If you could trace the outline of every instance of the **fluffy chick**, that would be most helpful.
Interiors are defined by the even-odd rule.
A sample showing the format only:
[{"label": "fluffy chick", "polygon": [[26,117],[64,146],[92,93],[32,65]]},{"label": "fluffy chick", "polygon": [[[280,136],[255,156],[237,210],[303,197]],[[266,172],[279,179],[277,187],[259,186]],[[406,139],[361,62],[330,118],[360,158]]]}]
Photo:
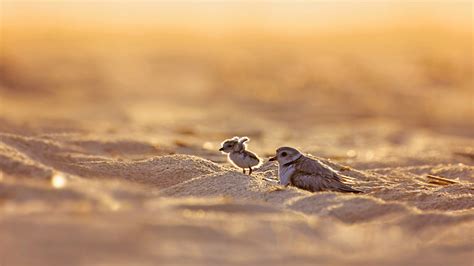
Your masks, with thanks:
[{"label": "fluffy chick", "polygon": [[250,151],[246,150],[247,146],[246,142],[250,140],[248,137],[233,137],[232,139],[228,139],[222,142],[221,146],[222,147],[218,150],[228,154],[228,160],[235,166],[243,169],[243,173],[246,174],[246,169],[249,168],[249,175],[253,174],[252,173],[252,167],[257,167],[261,165],[261,159],[254,153]]}]

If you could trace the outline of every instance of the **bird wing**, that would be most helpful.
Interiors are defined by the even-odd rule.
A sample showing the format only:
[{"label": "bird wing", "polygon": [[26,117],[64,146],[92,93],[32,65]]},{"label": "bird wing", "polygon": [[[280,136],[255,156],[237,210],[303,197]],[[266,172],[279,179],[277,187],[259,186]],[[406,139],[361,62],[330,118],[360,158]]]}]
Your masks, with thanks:
[{"label": "bird wing", "polygon": [[360,193],[361,191],[356,190],[343,183],[336,179],[332,178],[327,178],[314,174],[309,174],[301,172],[297,172],[292,175],[291,180],[291,184],[297,187],[303,189],[313,192],[320,191],[330,191],[347,192]]},{"label": "bird wing", "polygon": [[334,170],[319,160],[315,159],[313,159],[303,156],[295,165],[297,172],[299,172],[307,174],[319,176],[326,179],[334,179],[338,181],[340,181],[340,177],[338,173]]},{"label": "bird wing", "polygon": [[260,160],[257,156],[257,155],[252,152],[248,151],[245,151],[245,155],[246,154],[250,157],[254,159],[259,161]]}]

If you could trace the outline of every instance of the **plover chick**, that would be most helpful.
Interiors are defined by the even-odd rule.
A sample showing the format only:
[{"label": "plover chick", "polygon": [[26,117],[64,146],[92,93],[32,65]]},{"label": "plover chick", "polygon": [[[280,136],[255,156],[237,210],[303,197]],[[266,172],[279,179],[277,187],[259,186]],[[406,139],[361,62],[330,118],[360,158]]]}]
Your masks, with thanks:
[{"label": "plover chick", "polygon": [[306,157],[296,149],[289,147],[281,147],[276,150],[276,155],[269,160],[272,161],[277,161],[279,166],[278,173],[281,185],[287,186],[290,185],[313,192],[320,191],[331,191],[344,192],[361,193],[361,191],[354,189],[340,181],[346,178],[330,167],[319,160]]},{"label": "plover chick", "polygon": [[243,173],[245,174],[248,167],[250,176],[252,173],[252,167],[258,167],[261,163],[260,158],[254,153],[250,151],[246,150],[247,146],[246,142],[251,140],[247,137],[238,138],[240,137],[233,137],[235,138],[225,140],[221,145],[220,151],[228,154],[228,160],[235,166],[243,169]]}]

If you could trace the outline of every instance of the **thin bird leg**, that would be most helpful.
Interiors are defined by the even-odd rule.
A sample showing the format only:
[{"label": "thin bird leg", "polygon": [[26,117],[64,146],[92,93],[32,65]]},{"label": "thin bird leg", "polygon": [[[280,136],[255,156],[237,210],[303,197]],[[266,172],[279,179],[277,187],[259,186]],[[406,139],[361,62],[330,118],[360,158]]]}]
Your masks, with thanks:
[{"label": "thin bird leg", "polygon": [[246,174],[246,171],[244,167],[243,170],[243,174]]},{"label": "thin bird leg", "polygon": [[252,169],[253,168],[249,167],[249,175],[253,174],[252,173]]}]

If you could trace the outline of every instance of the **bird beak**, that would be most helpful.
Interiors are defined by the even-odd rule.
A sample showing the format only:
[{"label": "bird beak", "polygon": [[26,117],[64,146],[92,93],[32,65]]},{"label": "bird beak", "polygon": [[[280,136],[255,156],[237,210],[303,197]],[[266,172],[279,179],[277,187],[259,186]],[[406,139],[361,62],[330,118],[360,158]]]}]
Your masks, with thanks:
[{"label": "bird beak", "polygon": [[268,160],[271,161],[276,161],[277,159],[277,157],[275,156],[273,157],[272,157]]},{"label": "bird beak", "polygon": [[223,151],[223,148],[220,148],[219,151]]}]

